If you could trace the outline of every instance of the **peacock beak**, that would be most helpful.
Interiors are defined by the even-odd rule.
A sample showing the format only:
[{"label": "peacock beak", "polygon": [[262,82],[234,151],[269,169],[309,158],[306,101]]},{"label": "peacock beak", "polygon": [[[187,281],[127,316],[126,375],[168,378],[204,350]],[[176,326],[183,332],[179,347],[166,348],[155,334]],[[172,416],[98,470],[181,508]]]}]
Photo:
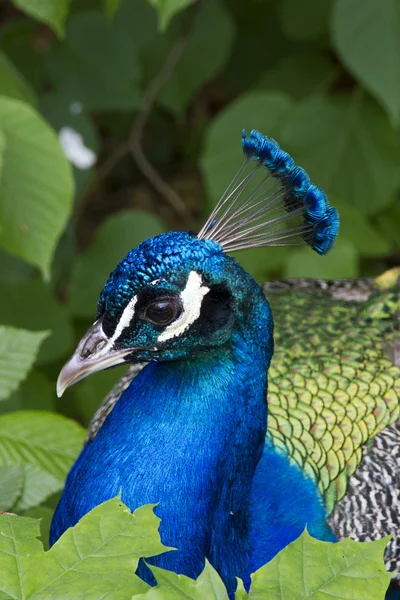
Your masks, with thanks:
[{"label": "peacock beak", "polygon": [[79,342],[75,352],[62,369],[58,377],[57,384],[57,396],[61,397],[64,392],[68,387],[95,372],[123,363],[126,356],[135,350],[131,348],[126,348],[117,350],[113,349],[114,341],[106,336],[103,331],[101,320],[97,320],[89,329]]}]

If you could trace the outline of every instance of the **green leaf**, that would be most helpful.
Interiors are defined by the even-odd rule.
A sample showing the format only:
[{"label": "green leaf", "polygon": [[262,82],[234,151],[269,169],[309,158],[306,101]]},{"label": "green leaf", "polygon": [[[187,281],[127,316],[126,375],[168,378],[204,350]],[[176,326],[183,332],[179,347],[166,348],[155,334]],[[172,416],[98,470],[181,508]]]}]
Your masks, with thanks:
[{"label": "green leaf", "polygon": [[[231,15],[221,2],[214,0],[207,0],[201,5],[195,26],[183,53],[172,75],[166,83],[161,92],[157,101],[175,112],[181,112],[185,110],[194,96],[202,86],[218,74],[224,66],[229,57],[234,37],[234,25]],[[165,47],[162,43],[159,48],[161,64],[165,59]]]},{"label": "green leaf", "polygon": [[322,257],[309,248],[302,248],[293,252],[287,262],[284,273],[286,278],[297,278],[299,277],[312,278],[335,279],[357,277],[359,271],[358,266],[358,255],[352,243],[344,240],[338,239],[333,249],[327,255]]},{"label": "green leaf", "polygon": [[227,591],[220,577],[216,571],[206,559],[205,568],[196,581],[185,576],[150,565],[148,565],[157,580],[157,587],[149,589],[146,593],[133,596],[132,600],[228,600]]},{"label": "green leaf", "polygon": [[279,5],[283,30],[289,39],[305,41],[318,39],[327,34],[333,4],[333,0],[303,0],[300,2],[297,0],[282,0]]},{"label": "green leaf", "polygon": [[293,99],[300,99],[308,97],[317,90],[319,91],[328,87],[336,73],[338,68],[328,54],[324,54],[313,49],[313,51],[304,52],[297,52],[282,59],[276,62],[273,67],[264,73],[260,78],[253,89],[262,90],[279,90],[290,95]]},{"label": "green leaf", "polygon": [[48,332],[32,332],[20,329],[0,326],[0,400],[7,398],[18,386],[20,382],[24,380],[34,361],[42,341],[48,336]]},{"label": "green leaf", "polygon": [[0,137],[4,142],[0,183],[0,244],[9,252],[40,268],[44,277],[48,279],[51,260],[57,242],[64,228],[72,207],[73,191],[73,182],[70,166],[54,133],[40,116],[29,106],[19,101],[2,97],[0,101]]},{"label": "green leaf", "polygon": [[339,212],[340,218],[340,240],[344,239],[352,243],[361,256],[370,257],[383,257],[390,253],[391,246],[389,242],[370,221],[365,215],[351,205],[342,203],[338,203],[331,197],[331,203],[335,205]]},{"label": "green leaf", "polygon": [[32,17],[50,26],[57,34],[60,38],[64,35],[64,24],[67,17],[71,0],[12,0],[15,6],[25,12]]},{"label": "green leaf", "polygon": [[99,227],[93,242],[86,252],[78,259],[72,279],[69,306],[73,314],[77,316],[93,318],[99,294],[110,273],[127,252],[152,235],[157,235],[163,231],[163,227],[157,218],[149,213],[136,210],[121,212],[111,217]]},{"label": "green leaf", "polygon": [[49,537],[51,524],[54,513],[53,509],[47,506],[42,505],[33,508],[29,508],[20,515],[24,517],[29,517],[33,519],[40,520],[40,539],[43,545],[45,550],[49,550]]},{"label": "green leaf", "polygon": [[0,515],[0,596],[1,600],[9,600],[11,599],[22,600],[26,599],[24,577],[35,556],[41,553],[42,549],[41,543],[36,538],[40,535],[39,522],[29,518],[22,517],[6,514]]},{"label": "green leaf", "polygon": [[31,279],[35,269],[23,261],[7,253],[0,248],[0,280],[1,284],[10,284],[19,283]]},{"label": "green leaf", "polygon": [[24,101],[30,104],[35,104],[36,99],[34,94],[29,85],[15,67],[6,55],[2,52],[0,52],[0,95]]},{"label": "green leaf", "polygon": [[13,508],[22,492],[24,481],[24,469],[22,465],[12,465],[0,467],[0,511],[9,511]]},{"label": "green leaf", "polygon": [[244,251],[238,251],[231,254],[247,272],[251,274],[258,282],[263,283],[267,280],[273,279],[277,279],[281,276],[282,270],[285,266],[292,251],[291,247],[269,247],[267,248],[251,248]]},{"label": "green leaf", "polygon": [[138,107],[140,102],[139,89],[139,68],[134,37],[126,30],[121,29],[103,13],[93,11],[74,15],[68,20],[66,40],[51,52],[47,60],[48,70],[57,96],[64,99],[64,104],[71,105],[79,103],[85,111],[96,110],[131,110]]},{"label": "green leaf", "polygon": [[44,502],[51,496],[61,491],[64,485],[67,472],[65,474],[64,481],[60,481],[60,479],[45,471],[38,467],[33,466],[29,464],[21,465],[24,473],[24,483],[22,493],[14,507],[15,512],[20,513],[31,508],[36,507]]},{"label": "green leaf", "polygon": [[34,369],[29,372],[25,381],[20,384],[17,390],[12,393],[8,398],[0,403],[0,412],[1,414],[18,410],[41,410],[52,411],[56,409],[56,405],[55,382],[50,382],[44,374]]},{"label": "green leaf", "polygon": [[120,2],[120,0],[103,0],[106,13],[109,17],[113,17],[119,6]]},{"label": "green leaf", "polygon": [[269,92],[255,92],[243,96],[218,115],[211,124],[206,134],[203,154],[201,160],[201,166],[208,196],[211,200],[211,205],[214,206],[244,160],[241,146],[241,133],[243,128],[252,129],[258,129],[266,135],[273,137],[286,119],[292,104],[290,98],[284,94]]},{"label": "green leaf", "polygon": [[[34,519],[6,514],[0,515],[0,593],[0,598],[14,599],[47,600],[53,598],[64,600],[80,599],[95,600],[111,597],[116,600],[227,600],[228,595],[219,575],[207,561],[203,571],[197,580],[149,565],[157,580],[157,586],[151,588],[134,574],[140,558],[155,556],[171,549],[162,545],[158,532],[159,520],[153,513],[153,507],[149,505],[137,509],[133,514],[117,497],[95,508],[80,520],[76,526],[67,530],[50,550],[45,552],[37,539],[39,532],[38,524]],[[253,574],[251,590],[247,596],[239,579],[235,600],[303,600],[312,597],[318,600],[325,600],[327,596],[341,600],[383,600],[391,575],[384,570],[383,554],[388,538],[369,543],[357,543],[349,539],[336,543],[321,542],[313,538],[305,531],[298,539],[283,550],[269,563]],[[39,510],[29,514],[42,514]]]},{"label": "green leaf", "polygon": [[67,309],[54,298],[49,287],[39,280],[35,280],[15,285],[0,285],[0,312],[4,324],[20,328],[32,330],[50,330],[51,334],[42,344],[38,357],[38,364],[48,363],[61,358],[70,353],[74,344],[74,333]]},{"label": "green leaf", "polygon": [[16,465],[23,465],[25,476],[24,486],[21,497],[18,502],[19,509],[25,509],[43,502],[48,496],[62,489],[67,474],[82,447],[85,432],[83,428],[74,421],[53,413],[48,413],[41,411],[21,411],[0,416],[0,467]]},{"label": "green leaf", "polygon": [[398,140],[384,114],[375,103],[364,94],[356,93],[351,99],[344,97],[335,99],[322,96],[309,99],[299,104],[289,116],[279,139],[283,148],[292,154],[297,163],[306,168],[313,182],[339,201],[353,206],[365,214],[374,214],[392,202],[400,181],[400,153]]},{"label": "green leaf", "polygon": [[329,598],[340,600],[383,600],[392,575],[385,571],[383,560],[383,554],[388,538],[368,543],[360,543],[347,539],[336,543],[320,542],[313,538],[305,531],[298,539],[284,549],[266,565],[253,574],[249,600],[304,600],[312,597],[313,600],[325,600]]},{"label": "green leaf", "polygon": [[235,593],[235,600],[247,600],[248,596],[245,590],[243,582],[241,579],[237,579],[238,583],[237,582],[237,587]]},{"label": "green leaf", "polygon": [[[18,19],[9,19],[4,23],[0,29],[0,46],[3,50],[18,72],[37,94],[41,94],[43,89],[47,88],[45,81],[45,62],[43,54],[43,45],[37,41],[45,39],[49,42],[48,35],[44,28],[38,28],[37,22],[27,18],[20,18]],[[38,29],[44,34],[45,38],[40,35]]]},{"label": "green leaf", "polygon": [[[120,0],[119,8],[114,17],[113,22],[120,36],[132,38],[134,41],[135,47],[140,57],[141,62],[147,63],[147,55],[150,50],[157,46],[161,41],[165,41],[166,35],[160,35],[157,22],[157,14],[150,5],[148,0]],[[141,67],[145,67],[148,65],[144,64]],[[158,64],[156,70],[160,68]],[[165,61],[165,53],[163,57]]]},{"label": "green leaf", "polygon": [[159,20],[159,28],[163,31],[168,27],[169,23],[174,16],[179,12],[183,10],[188,6],[196,0],[147,0],[154,8],[157,11]]},{"label": "green leaf", "polygon": [[132,514],[120,500],[113,499],[97,507],[74,527],[69,529],[47,553],[43,552],[42,546],[36,538],[39,534],[38,523],[32,519],[0,514],[0,590],[13,599],[47,600],[52,597],[61,600],[81,599],[96,600],[109,597],[115,600],[128,600],[135,594],[146,592],[149,587],[134,574],[139,558],[153,556],[164,552],[169,549],[161,544],[158,532],[159,519],[154,515],[151,506],[141,507]]},{"label": "green leaf", "polygon": [[[221,77],[222,91],[229,98],[236,98],[239,94],[247,92],[251,89],[264,72],[275,67],[278,61],[288,56],[302,53],[305,49],[304,44],[287,38],[283,33],[280,21],[279,8],[281,3],[268,0],[263,2],[256,1],[244,2],[237,1],[228,3],[230,10],[234,16],[237,27],[234,43],[230,59]],[[275,87],[274,91],[285,91]]]},{"label": "green leaf", "polygon": [[399,237],[400,225],[400,203],[398,200],[391,205],[381,213],[378,215],[376,219],[382,233],[391,244],[395,248],[400,248],[400,241]]},{"label": "green leaf", "polygon": [[400,114],[400,0],[382,0],[378,2],[374,0],[337,0],[333,14],[332,26],[334,43],[339,54],[344,63],[359,80],[381,103],[387,110],[395,124],[399,124]]}]

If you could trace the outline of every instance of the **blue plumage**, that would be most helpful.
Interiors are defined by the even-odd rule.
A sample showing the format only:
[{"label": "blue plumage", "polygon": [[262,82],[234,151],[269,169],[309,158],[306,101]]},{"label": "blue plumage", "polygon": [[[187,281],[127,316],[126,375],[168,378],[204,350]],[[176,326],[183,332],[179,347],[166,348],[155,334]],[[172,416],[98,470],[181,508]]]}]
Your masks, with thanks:
[{"label": "blue plumage", "polygon": [[[222,199],[222,211],[212,215],[198,236],[188,233],[168,233],[152,238],[128,253],[111,274],[100,295],[95,322],[59,376],[59,391],[90,373],[120,363],[149,362],[118,401],[94,439],[86,445],[70,473],[51,526],[51,543],[97,504],[122,492],[122,499],[132,510],[144,503],[159,503],[155,511],[162,518],[161,533],[164,543],[179,549],[155,558],[151,562],[196,578],[203,568],[205,556],[217,568],[233,598],[237,575],[249,582],[249,573],[266,562],[308,525],[310,532],[321,539],[334,539],[326,525],[321,496],[316,485],[271,446],[265,444],[267,421],[267,374],[273,350],[273,322],[269,305],[257,283],[225,251],[234,248],[279,243],[295,234],[321,254],[329,250],[338,231],[338,217],[321,190],[310,183],[307,175],[275,142],[254,131],[242,140],[245,155],[267,167],[279,186],[270,196],[268,176],[236,208],[232,207],[253,176],[253,171],[241,182],[235,180]],[[254,220],[273,204],[284,214],[255,226]],[[278,228],[291,211],[301,223],[289,230]],[[143,563],[138,573],[150,582],[154,580]]]}]

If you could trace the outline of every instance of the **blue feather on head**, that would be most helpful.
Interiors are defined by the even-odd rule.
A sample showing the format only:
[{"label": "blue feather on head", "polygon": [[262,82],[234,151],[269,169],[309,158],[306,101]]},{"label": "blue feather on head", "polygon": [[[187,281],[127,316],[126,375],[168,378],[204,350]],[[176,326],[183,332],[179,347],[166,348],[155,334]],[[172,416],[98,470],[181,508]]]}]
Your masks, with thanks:
[{"label": "blue feather on head", "polygon": [[[297,245],[306,243],[318,253],[324,255],[332,248],[339,231],[339,216],[337,210],[330,205],[324,192],[310,182],[310,178],[304,169],[296,165],[291,156],[280,148],[276,141],[263,135],[254,129],[248,137],[243,129],[242,136],[242,146],[245,157],[245,162],[210,216],[207,222],[199,234],[199,239],[212,239],[218,242],[226,252],[258,246],[279,245]],[[262,179],[248,195],[244,193],[261,167],[265,167],[267,171],[262,170]],[[250,164],[251,170],[241,179]],[[285,225],[291,221],[294,223],[289,228]],[[255,160],[257,166],[252,166]]]}]

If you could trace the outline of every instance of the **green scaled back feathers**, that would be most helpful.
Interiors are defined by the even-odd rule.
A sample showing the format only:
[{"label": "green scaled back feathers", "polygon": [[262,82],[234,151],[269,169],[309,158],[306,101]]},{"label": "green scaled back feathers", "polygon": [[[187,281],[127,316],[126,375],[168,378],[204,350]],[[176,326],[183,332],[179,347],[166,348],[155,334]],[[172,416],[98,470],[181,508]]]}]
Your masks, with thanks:
[{"label": "green scaled back feathers", "polygon": [[269,406],[268,436],[273,444],[316,481],[324,498],[327,514],[331,513],[336,502],[344,497],[349,477],[355,472],[362,458],[362,448],[387,426],[395,422],[400,416],[400,365],[393,353],[400,335],[400,289],[397,285],[400,269],[392,269],[374,281],[361,280],[326,283],[313,280],[294,280],[290,282],[266,284],[265,293],[271,305],[275,322],[275,350],[269,374],[268,402]]}]

